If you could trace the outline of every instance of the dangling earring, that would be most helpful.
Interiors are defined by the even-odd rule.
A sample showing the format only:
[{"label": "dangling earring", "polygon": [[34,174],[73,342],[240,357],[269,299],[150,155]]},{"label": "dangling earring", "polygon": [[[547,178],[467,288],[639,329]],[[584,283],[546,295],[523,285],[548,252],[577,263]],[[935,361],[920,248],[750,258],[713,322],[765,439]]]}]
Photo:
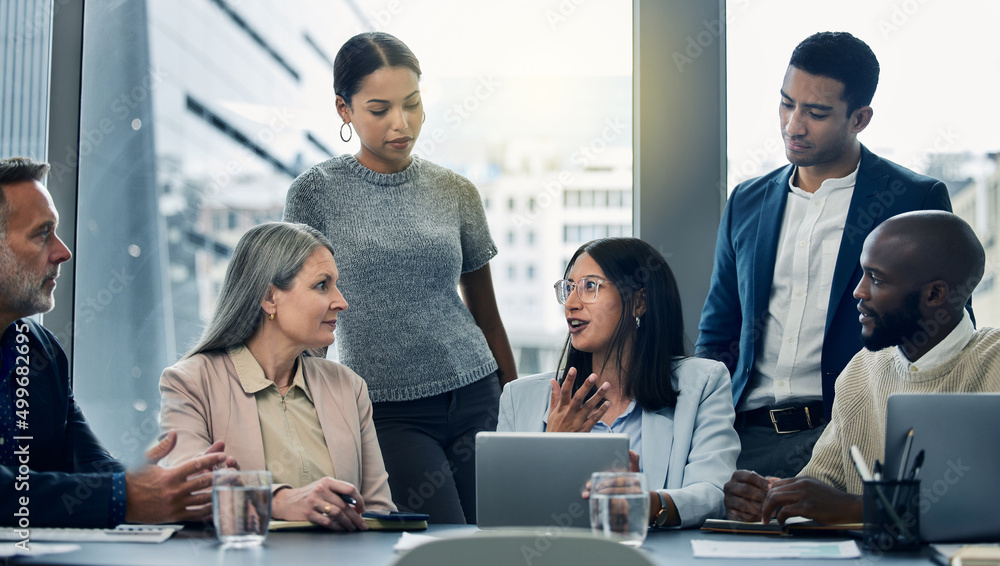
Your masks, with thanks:
[{"label": "dangling earring", "polygon": [[636,316],[635,320],[636,322],[636,328],[638,329],[640,326],[641,322],[640,317]]},{"label": "dangling earring", "polygon": [[275,315],[274,313],[270,313],[269,316],[269,320],[271,320],[273,321],[275,317]]},{"label": "dangling earring", "polygon": [[[340,129],[340,137],[345,143],[350,141],[353,136],[353,130],[350,125],[350,124],[345,122]],[[345,138],[343,132],[344,127],[348,127],[349,135]]]}]

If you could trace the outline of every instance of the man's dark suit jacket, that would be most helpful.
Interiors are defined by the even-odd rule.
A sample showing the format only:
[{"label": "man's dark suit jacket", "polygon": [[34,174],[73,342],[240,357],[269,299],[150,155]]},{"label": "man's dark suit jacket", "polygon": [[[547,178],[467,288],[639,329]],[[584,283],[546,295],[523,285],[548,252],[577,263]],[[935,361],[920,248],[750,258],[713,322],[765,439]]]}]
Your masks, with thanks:
[{"label": "man's dark suit jacket", "polygon": [[[94,435],[74,399],[70,384],[67,358],[53,335],[30,319],[20,319],[4,331],[15,332],[15,326],[27,325],[29,340],[29,428],[23,434],[33,436],[32,440],[19,442],[19,446],[27,448],[30,472],[26,480],[20,479],[17,467],[0,466],[0,525],[16,525],[21,497],[28,497],[29,526],[92,527],[109,527],[112,473],[124,471],[124,467],[109,455]],[[8,379],[14,381],[13,367],[4,367]]]},{"label": "man's dark suit jacket", "polygon": [[[731,372],[734,402],[738,406],[751,375],[765,328],[780,231],[794,166],[790,165],[738,185],[728,200],[719,227],[711,285],[700,321],[696,355],[717,359],[725,363]],[[861,348],[859,314],[853,292],[862,276],[859,260],[864,240],[874,228],[888,218],[909,211],[931,209],[952,211],[946,184],[933,178],[921,175],[875,155],[862,145],[860,164],[834,272],[827,314],[821,364],[823,398],[828,418],[834,398],[834,382],[847,363]]]}]

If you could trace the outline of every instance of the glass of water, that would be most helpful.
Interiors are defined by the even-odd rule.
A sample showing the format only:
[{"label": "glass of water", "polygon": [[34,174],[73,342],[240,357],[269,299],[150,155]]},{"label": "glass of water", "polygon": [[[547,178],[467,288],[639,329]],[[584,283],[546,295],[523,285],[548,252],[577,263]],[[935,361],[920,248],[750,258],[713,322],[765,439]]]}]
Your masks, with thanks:
[{"label": "glass of water", "polygon": [[271,513],[272,496],[271,489],[271,473],[266,471],[244,471],[227,469],[214,471],[212,494],[214,526],[219,540],[227,546],[244,547],[260,545],[266,539]]},{"label": "glass of water", "polygon": [[593,473],[591,478],[590,505],[592,531],[596,534],[633,546],[640,546],[645,539],[648,527],[650,499],[645,476],[641,473],[609,472]]}]

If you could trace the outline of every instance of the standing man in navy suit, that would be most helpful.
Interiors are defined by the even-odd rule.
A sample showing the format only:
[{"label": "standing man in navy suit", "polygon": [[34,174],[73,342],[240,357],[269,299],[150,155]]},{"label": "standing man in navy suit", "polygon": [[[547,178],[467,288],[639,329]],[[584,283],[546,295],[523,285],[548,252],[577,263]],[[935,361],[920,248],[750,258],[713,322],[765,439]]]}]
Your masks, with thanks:
[{"label": "standing man in navy suit", "polygon": [[929,209],[952,210],[946,186],[938,180],[918,174],[871,153],[856,138],[872,121],[871,101],[878,83],[879,63],[867,44],[845,32],[821,32],[807,38],[795,48],[781,86],[779,112],[780,126],[789,165],[737,186],[729,199],[720,223],[710,290],[702,314],[696,355],[722,360],[730,369],[742,451],[737,466],[766,476],[793,477],[805,464],[831,413],[835,379],[861,346],[861,327],[853,291],[863,275],[858,261],[864,240],[873,228],[891,216],[912,210]]}]

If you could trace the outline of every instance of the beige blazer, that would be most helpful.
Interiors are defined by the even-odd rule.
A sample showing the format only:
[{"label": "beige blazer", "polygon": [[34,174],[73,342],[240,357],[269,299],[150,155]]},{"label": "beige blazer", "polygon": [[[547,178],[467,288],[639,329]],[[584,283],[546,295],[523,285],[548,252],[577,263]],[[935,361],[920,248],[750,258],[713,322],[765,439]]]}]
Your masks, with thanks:
[{"label": "beige blazer", "polygon": [[[186,461],[207,449],[215,441],[223,439],[227,455],[234,457],[243,470],[266,470],[256,399],[244,391],[231,358],[225,351],[191,356],[164,370],[160,382],[162,431],[176,430],[178,438],[177,447],[160,463],[168,467]],[[349,482],[357,487],[364,500],[366,510],[397,510],[391,499],[388,479],[372,419],[372,408],[365,381],[349,368],[325,359],[302,356],[300,360],[338,480]]]}]

